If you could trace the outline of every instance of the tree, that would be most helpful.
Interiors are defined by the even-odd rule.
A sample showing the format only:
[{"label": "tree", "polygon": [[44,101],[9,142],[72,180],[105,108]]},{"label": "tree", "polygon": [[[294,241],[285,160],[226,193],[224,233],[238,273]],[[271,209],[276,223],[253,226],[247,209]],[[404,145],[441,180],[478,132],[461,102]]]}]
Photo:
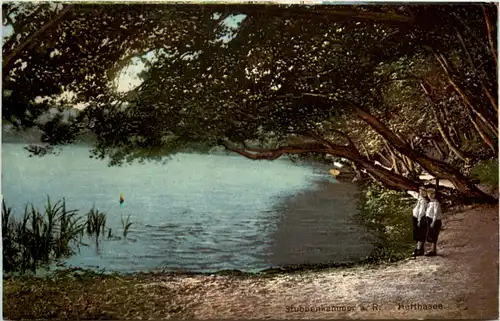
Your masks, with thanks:
[{"label": "tree", "polygon": [[[422,169],[434,176],[452,181],[461,195],[474,199],[490,199],[470,183],[461,171],[448,163],[431,157],[415,145],[417,128],[426,136],[439,135],[459,159],[465,160],[464,154],[452,141],[441,118],[448,112],[467,117],[485,143],[497,137],[496,114],[490,111],[496,106],[496,98],[490,93],[497,76],[485,71],[474,73],[483,83],[481,90],[466,90],[470,74],[463,71],[470,56],[483,57],[483,51],[455,49],[468,38],[490,39],[492,30],[490,7],[466,6],[354,6],[266,8],[266,12],[258,6],[135,6],[88,6],[75,6],[71,11],[71,20],[60,21],[51,34],[53,47],[64,54],[55,60],[43,52],[48,40],[40,39],[37,46],[23,52],[22,57],[29,60],[22,77],[8,79],[15,97],[29,97],[23,112],[32,109],[33,94],[27,96],[18,94],[43,78],[41,72],[48,73],[55,88],[65,87],[77,93],[79,98],[89,105],[75,121],[77,128],[90,130],[98,137],[94,152],[99,157],[111,156],[113,164],[139,157],[149,159],[167,151],[173,152],[191,142],[200,142],[212,146],[221,143],[234,152],[255,159],[274,159],[284,154],[325,153],[349,159],[367,171],[370,176],[390,188],[418,190],[418,170]],[[142,74],[143,84],[128,93],[118,94],[108,83],[132,57],[139,57],[152,52],[156,57]],[[234,13],[247,14],[231,41],[220,40],[229,31],[221,22]],[[460,104],[443,104],[451,95],[443,95],[442,80],[453,87],[453,97],[460,97]],[[464,23],[468,32],[459,35],[451,23],[458,19]],[[376,156],[390,161],[391,171],[373,163]],[[404,90],[409,103],[395,98],[390,90]],[[487,31],[478,32],[474,22],[489,20]],[[23,118],[18,105],[9,100],[9,106],[18,113],[6,113]],[[82,67],[77,82],[71,73],[75,65]],[[275,142],[275,148],[261,148],[270,138]],[[480,108],[485,97],[490,107]],[[61,135],[52,135],[55,144]],[[446,19],[436,18],[437,13],[443,14]],[[398,115],[394,114],[395,107],[402,112]],[[83,32],[89,28],[97,32]]]}]

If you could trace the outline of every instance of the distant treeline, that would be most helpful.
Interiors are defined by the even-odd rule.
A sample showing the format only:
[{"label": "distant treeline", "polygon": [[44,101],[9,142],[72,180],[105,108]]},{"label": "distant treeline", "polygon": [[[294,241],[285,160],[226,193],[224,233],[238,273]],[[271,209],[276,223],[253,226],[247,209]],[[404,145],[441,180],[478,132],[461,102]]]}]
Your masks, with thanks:
[{"label": "distant treeline", "polygon": [[[42,143],[41,137],[43,132],[37,128],[32,128],[25,130],[17,130],[13,128],[8,128],[5,124],[2,128],[2,143],[24,143],[29,144],[38,143]],[[75,141],[78,144],[91,144],[95,141],[94,134],[89,133],[79,135]]]}]

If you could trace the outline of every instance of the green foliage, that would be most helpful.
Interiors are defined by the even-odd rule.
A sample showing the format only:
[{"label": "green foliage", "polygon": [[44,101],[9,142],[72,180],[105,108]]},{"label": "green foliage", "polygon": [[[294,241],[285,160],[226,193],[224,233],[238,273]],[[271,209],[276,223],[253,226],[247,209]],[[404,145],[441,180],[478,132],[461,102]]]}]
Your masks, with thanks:
[{"label": "green foliage", "polygon": [[484,183],[492,186],[493,187],[498,187],[499,181],[499,165],[498,160],[485,160],[480,162],[473,167],[471,171],[471,176],[474,178],[479,179],[481,183]]},{"label": "green foliage", "polygon": [[[437,119],[441,119],[457,147],[465,151],[462,134],[481,144],[470,153],[473,159],[480,153],[493,154],[479,136],[468,113],[473,108],[486,119],[492,137],[497,123],[496,103],[489,100],[497,85],[494,51],[489,48],[492,35],[496,35],[496,24],[490,32],[484,26],[497,18],[495,5],[349,6],[263,6],[119,5],[77,5],[73,6],[67,16],[52,25],[50,31],[35,39],[4,69],[2,117],[10,123],[41,127],[43,141],[53,145],[73,143],[83,132],[95,138],[93,157],[109,159],[110,166],[138,160],[161,160],[164,155],[178,152],[186,148],[208,149],[227,141],[238,144],[252,142],[253,147],[264,147],[270,140],[276,144],[272,148],[293,145],[289,142],[295,138],[293,153],[304,152],[303,146],[325,153],[324,143],[311,138],[311,130],[337,144],[327,152],[360,163],[359,156],[382,163],[399,163],[397,172],[415,182],[423,162],[408,148],[403,149],[398,137],[416,151],[431,157],[439,145],[445,145],[436,125]],[[14,34],[5,40],[2,53],[8,57],[16,53],[21,39],[26,39],[60,12],[65,7],[25,5],[4,5],[4,24],[14,26]],[[126,92],[118,92],[116,86],[117,77],[135,60],[144,62],[140,85]],[[40,118],[52,109],[63,109],[83,102],[86,108],[67,120],[58,115],[41,125]],[[464,170],[464,162],[451,156],[443,166],[449,175]],[[246,16],[238,26],[229,27],[224,23],[235,14]],[[384,126],[376,125],[371,117],[361,116],[360,110],[377,118]],[[74,97],[60,100],[61,92],[72,92]],[[422,83],[429,83],[429,95],[423,94]],[[431,112],[437,108],[442,115],[436,116]]]},{"label": "green foliage", "polygon": [[[115,164],[135,158],[155,159],[161,146],[175,152],[180,145],[195,142],[214,146],[218,138],[240,141],[247,139],[264,140],[272,135],[280,137],[296,134],[319,124],[328,127],[330,121],[334,126],[346,100],[363,105],[390,123],[390,128],[402,134],[413,133],[432,122],[422,105],[419,81],[428,75],[436,64],[427,46],[445,54],[453,53],[457,68],[470,56],[455,49],[460,45],[455,30],[460,29],[473,58],[480,57],[482,69],[488,68],[491,61],[483,58],[488,55],[475,39],[488,39],[478,31],[484,15],[480,6],[320,6],[307,8],[299,6],[276,6],[265,8],[253,6],[169,6],[136,4],[132,5],[74,5],[67,17],[59,22],[43,37],[38,38],[24,51],[5,77],[4,85],[11,92],[4,104],[3,118],[29,119],[28,125],[52,104],[62,105],[53,101],[36,102],[36,96],[55,98],[62,90],[72,90],[77,96],[71,103],[84,102],[90,105],[75,122],[81,125],[56,125],[55,121],[44,124],[44,140],[53,144],[72,142],[78,130],[88,129],[99,137],[95,150],[98,155],[111,155]],[[3,22],[16,26],[14,35],[8,38],[3,48],[4,56],[14,52],[18,44],[17,37],[26,38],[64,8],[40,6],[35,16],[28,15],[37,7],[27,3],[25,8],[21,5],[4,5],[4,12],[15,16],[15,22],[7,20]],[[155,57],[142,73],[143,84],[128,93],[116,93],[112,85],[117,75],[135,58],[142,59],[146,53]],[[247,16],[234,32],[235,38],[229,42],[217,41],[231,29],[222,23],[228,16],[243,14]],[[366,128],[352,119],[344,120],[343,127],[358,133],[355,141],[364,141]],[[326,103],[298,95],[305,92],[327,96],[332,102]],[[359,19],[372,15],[386,15],[386,19]],[[370,149],[377,151],[380,139]],[[414,119],[426,118],[422,125]],[[469,25],[457,24],[456,18]],[[173,143],[166,137],[177,137]]]},{"label": "green foliage", "polygon": [[411,212],[415,202],[415,199],[404,192],[401,192],[388,190],[376,184],[371,183],[365,184],[359,196],[360,200],[358,218],[368,229],[376,237],[375,248],[368,258],[369,261],[381,262],[386,261],[391,262],[408,257],[408,255],[411,251],[413,242],[412,241]]},{"label": "green foliage", "polygon": [[59,201],[52,205],[50,198],[47,198],[47,203],[43,213],[35,209],[33,205],[26,205],[24,214],[21,221],[16,221],[12,213],[12,208],[7,208],[4,201],[2,208],[2,238],[4,255],[3,258],[3,268],[5,272],[19,272],[23,273],[29,270],[35,273],[38,266],[48,263],[56,259],[72,255],[81,243],[85,225],[80,218],[76,216],[76,210],[67,210],[65,200]]}]

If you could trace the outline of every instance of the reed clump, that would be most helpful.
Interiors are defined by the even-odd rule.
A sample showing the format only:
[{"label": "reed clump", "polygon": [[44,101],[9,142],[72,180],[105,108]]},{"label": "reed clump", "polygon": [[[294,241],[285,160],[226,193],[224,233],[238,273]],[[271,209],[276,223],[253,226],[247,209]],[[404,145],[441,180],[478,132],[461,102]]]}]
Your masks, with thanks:
[{"label": "reed clump", "polygon": [[77,210],[67,210],[65,198],[53,204],[48,196],[44,212],[35,209],[33,205],[27,204],[24,210],[24,214],[21,220],[16,220],[13,214],[13,210],[2,201],[2,231],[3,253],[3,272],[17,272],[24,273],[29,270],[36,274],[37,267],[63,257],[67,257],[75,253],[81,244],[85,224],[80,217],[77,217]]},{"label": "reed clump", "polygon": [[122,225],[123,231],[123,237],[126,238],[129,230],[133,223],[131,222],[130,221],[130,213],[124,221],[123,215],[121,218]]},{"label": "reed clump", "polygon": [[[70,257],[82,246],[90,246],[82,242],[85,233],[89,238],[94,239],[97,251],[100,240],[105,239],[106,233],[108,239],[114,240],[122,239],[112,234],[111,228],[106,229],[106,213],[98,211],[94,205],[86,216],[77,215],[77,210],[67,210],[65,198],[53,204],[48,196],[43,211],[38,210],[31,204],[27,204],[24,209],[24,215],[16,218],[11,207],[7,207],[6,203],[2,200],[2,231],[3,253],[3,272],[8,273],[17,273],[24,274],[29,271],[35,273],[40,266],[46,266],[52,262],[62,258]],[[123,232],[123,238],[126,238],[132,224],[129,214],[127,218],[121,217]]]},{"label": "reed clump", "polygon": [[91,237],[95,237],[96,245],[98,248],[99,240],[100,235],[104,236],[105,234],[106,218],[106,214],[97,210],[94,205],[87,215],[86,228],[87,235]]}]

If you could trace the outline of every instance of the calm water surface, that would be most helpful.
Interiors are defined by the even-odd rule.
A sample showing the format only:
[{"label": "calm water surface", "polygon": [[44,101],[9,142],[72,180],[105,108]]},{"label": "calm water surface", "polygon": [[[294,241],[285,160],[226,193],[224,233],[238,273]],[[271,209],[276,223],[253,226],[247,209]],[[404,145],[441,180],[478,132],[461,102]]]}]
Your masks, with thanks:
[{"label": "calm water surface", "polygon": [[[106,162],[89,158],[88,147],[66,147],[59,156],[29,157],[22,144],[2,144],[2,191],[8,206],[13,206],[16,215],[22,215],[25,203],[31,202],[40,209],[45,205],[47,195],[54,201],[65,197],[69,208],[78,209],[82,216],[93,206],[107,214],[106,228],[112,228],[113,234],[122,235],[121,216],[129,216],[133,223],[126,240],[102,240],[98,252],[94,246],[80,248],[80,253],[66,260],[67,265],[124,272],[155,270],[176,270],[211,271],[225,269],[253,271],[277,265],[353,260],[365,256],[371,247],[364,238],[365,231],[353,223],[351,218],[355,210],[351,192],[330,178],[327,171],[294,164],[285,159],[271,162],[249,160],[239,156],[224,156],[189,154],[178,154],[164,164],[150,163],[108,167]],[[124,194],[125,202],[123,207],[119,206],[119,194]]]}]

